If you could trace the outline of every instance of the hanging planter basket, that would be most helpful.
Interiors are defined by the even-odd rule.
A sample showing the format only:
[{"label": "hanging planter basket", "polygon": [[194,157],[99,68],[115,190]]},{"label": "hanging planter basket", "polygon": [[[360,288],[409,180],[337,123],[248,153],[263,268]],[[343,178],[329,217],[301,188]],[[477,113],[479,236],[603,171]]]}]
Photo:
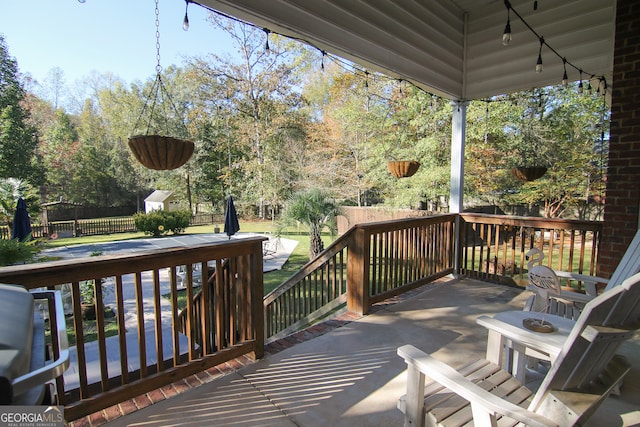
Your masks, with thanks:
[{"label": "hanging planter basket", "polygon": [[512,173],[516,178],[527,182],[536,180],[542,177],[547,171],[547,167],[516,167],[511,170]]},{"label": "hanging planter basket", "polygon": [[[155,0],[156,50],[157,63],[156,68],[156,77],[144,106],[134,126],[134,134],[142,121],[146,118],[146,134],[131,136],[128,141],[128,145],[136,159],[145,167],[156,170],[170,170],[175,169],[185,164],[193,154],[195,146],[193,142],[178,138],[154,134],[157,130],[150,132],[155,117],[155,127],[164,122],[166,132],[170,133],[170,115],[167,110],[170,105],[173,111],[173,117],[181,117],[169,93],[162,82],[160,58],[159,19],[158,0]],[[164,111],[156,113],[156,106],[164,107]],[[181,125],[184,129],[184,135],[189,134],[182,120]]]},{"label": "hanging planter basket", "polygon": [[136,159],[143,165],[148,168],[156,170],[170,170],[175,169],[185,164],[193,154],[194,148],[194,143],[190,141],[175,138],[156,135],[142,135],[140,136],[134,136],[129,138],[128,144]]},{"label": "hanging planter basket", "polygon": [[420,167],[420,163],[416,161],[389,161],[388,164],[388,168],[391,174],[397,178],[410,177],[414,175]]}]

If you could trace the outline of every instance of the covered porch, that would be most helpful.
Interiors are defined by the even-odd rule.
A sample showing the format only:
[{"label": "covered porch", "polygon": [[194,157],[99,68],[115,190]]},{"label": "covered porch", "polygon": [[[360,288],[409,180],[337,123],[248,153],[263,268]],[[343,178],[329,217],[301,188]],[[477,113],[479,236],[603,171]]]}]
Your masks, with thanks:
[{"label": "covered porch", "polygon": [[[381,426],[402,425],[403,415],[396,407],[397,399],[406,392],[406,364],[395,352],[400,345],[410,343],[455,367],[463,365],[471,359],[484,357],[488,332],[474,321],[478,316],[489,315],[508,310],[521,310],[528,292],[515,288],[471,279],[458,280],[448,276],[397,297],[375,304],[368,315],[360,317],[346,314],[267,346],[265,358],[256,362],[240,358],[225,375],[215,368],[163,390],[165,395],[177,394],[168,398],[152,393],[92,415],[92,425],[123,426],[203,425],[220,426],[256,425],[267,426]],[[626,343],[623,352],[634,365],[624,382],[621,396],[610,396],[587,425],[627,426],[640,424],[640,336]],[[152,399],[158,399],[157,403],[138,410],[133,408],[148,405]],[[74,425],[85,425],[86,419],[77,421]],[[536,386],[534,380],[526,385]]]}]

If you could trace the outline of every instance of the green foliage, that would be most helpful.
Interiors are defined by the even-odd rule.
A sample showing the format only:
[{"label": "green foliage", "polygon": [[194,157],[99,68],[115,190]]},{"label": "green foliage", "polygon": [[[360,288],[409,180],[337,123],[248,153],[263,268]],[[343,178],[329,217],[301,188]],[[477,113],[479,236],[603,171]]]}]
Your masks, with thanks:
[{"label": "green foliage", "polygon": [[39,196],[36,189],[27,182],[17,179],[9,178],[7,179],[0,179],[0,223],[8,225],[12,222],[15,212],[17,201],[21,196],[25,200],[29,213],[32,218],[39,214],[40,210]]},{"label": "green foliage", "polygon": [[35,240],[27,239],[26,241],[22,242],[16,239],[0,239],[0,266],[5,266],[28,263],[32,261],[40,251],[40,248]]},{"label": "green foliage", "polygon": [[337,229],[337,217],[340,212],[340,208],[327,192],[317,189],[310,189],[310,190],[299,192],[290,197],[286,204],[280,220],[279,229],[281,230],[298,222],[304,225],[309,229],[310,241],[310,258],[313,259],[324,250],[324,246],[321,236],[323,230],[328,229],[333,235]]},{"label": "green foliage", "polygon": [[156,237],[164,235],[170,231],[174,234],[179,234],[183,232],[186,227],[188,227],[191,215],[190,211],[173,211],[155,210],[148,213],[136,213],[134,216],[134,222],[137,229],[146,234]]},{"label": "green foliage", "polygon": [[34,185],[42,184],[42,171],[37,154],[37,146],[38,142],[36,128],[29,122],[29,112],[22,104],[26,94],[18,78],[18,67],[16,61],[11,58],[3,36],[0,33],[0,178],[16,178],[30,181]]}]

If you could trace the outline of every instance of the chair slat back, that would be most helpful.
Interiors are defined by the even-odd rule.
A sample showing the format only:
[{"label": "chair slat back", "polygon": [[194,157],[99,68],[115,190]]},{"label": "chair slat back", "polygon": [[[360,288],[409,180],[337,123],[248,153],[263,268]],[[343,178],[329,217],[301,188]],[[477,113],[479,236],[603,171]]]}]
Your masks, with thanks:
[{"label": "chair slat back", "polygon": [[636,274],[623,282],[620,286],[616,286],[590,301],[585,307],[568,337],[560,353],[543,381],[532,402],[530,409],[534,409],[550,390],[580,390],[601,374],[622,343],[632,335],[640,326],[640,274]]},{"label": "chair slat back", "polygon": [[638,230],[628,247],[623,257],[613,273],[606,286],[605,291],[619,285],[628,278],[640,272],[640,230]]}]

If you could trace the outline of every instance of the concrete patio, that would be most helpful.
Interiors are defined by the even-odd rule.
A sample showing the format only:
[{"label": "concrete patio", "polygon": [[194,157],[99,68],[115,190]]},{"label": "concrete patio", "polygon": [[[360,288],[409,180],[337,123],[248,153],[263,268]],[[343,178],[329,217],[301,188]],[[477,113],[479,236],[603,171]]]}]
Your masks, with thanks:
[{"label": "concrete patio", "polygon": [[[485,351],[487,331],[475,323],[476,317],[522,307],[527,293],[513,288],[476,281],[446,278],[396,299],[377,305],[371,314],[360,318],[328,322],[324,327],[316,327],[298,335],[300,342],[282,349],[276,344],[269,346],[269,352],[261,361],[227,369],[229,373],[194,387],[139,410],[131,403],[127,411],[124,405],[91,418],[91,425],[99,425],[98,419],[109,420],[107,426],[159,426],[182,425],[205,426],[380,426],[403,425],[403,416],[396,408],[397,399],[406,392],[406,364],[396,353],[396,348],[408,342],[456,367],[473,358],[483,357]],[[591,426],[631,426],[640,424],[640,336],[627,343],[622,350],[635,364],[625,381],[621,396],[609,398],[590,421]],[[89,420],[78,420],[75,425],[89,425]]]}]

